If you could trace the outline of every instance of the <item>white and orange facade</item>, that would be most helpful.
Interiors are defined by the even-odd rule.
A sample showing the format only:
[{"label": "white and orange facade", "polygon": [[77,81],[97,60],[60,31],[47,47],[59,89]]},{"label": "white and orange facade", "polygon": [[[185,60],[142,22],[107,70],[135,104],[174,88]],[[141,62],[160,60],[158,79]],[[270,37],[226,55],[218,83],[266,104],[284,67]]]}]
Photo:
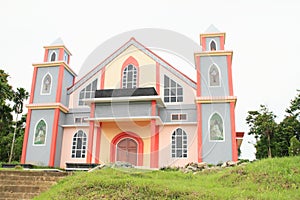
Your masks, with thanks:
[{"label": "white and orange facade", "polygon": [[128,162],[134,165],[147,168],[159,168],[165,166],[182,166],[190,162],[206,162],[216,164],[217,162],[238,159],[238,140],[241,140],[243,134],[237,135],[235,128],[235,116],[234,111],[236,100],[233,92],[232,71],[232,51],[224,50],[225,33],[214,32],[201,34],[199,39],[203,50],[194,54],[197,80],[192,80],[182,72],[172,66],[133,38],[124,44],[107,58],[97,65],[80,79],[76,81],[76,75],[69,65],[71,53],[60,40],[45,48],[44,62],[33,64],[34,69],[27,119],[21,162],[40,165],[66,167],[66,163],[85,163],[89,164],[123,162]]}]

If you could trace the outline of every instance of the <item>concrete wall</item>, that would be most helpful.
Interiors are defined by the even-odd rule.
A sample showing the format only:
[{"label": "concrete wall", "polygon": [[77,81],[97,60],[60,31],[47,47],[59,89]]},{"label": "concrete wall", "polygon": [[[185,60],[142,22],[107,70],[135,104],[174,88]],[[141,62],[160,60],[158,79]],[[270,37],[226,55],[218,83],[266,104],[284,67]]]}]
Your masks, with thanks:
[{"label": "concrete wall", "polygon": [[[232,160],[232,152],[231,148],[232,146],[231,135],[230,112],[230,107],[229,103],[224,103],[222,104],[203,104],[202,107],[202,143],[203,151],[202,149],[203,155],[202,153],[203,161],[204,161],[208,163],[216,164],[221,161],[226,162],[224,161]],[[210,116],[216,112],[221,115],[223,119],[224,127],[224,137],[225,135],[224,141],[210,141],[209,132],[209,124]]]},{"label": "concrete wall", "polygon": [[[225,56],[219,56],[215,57],[202,57],[200,60],[200,64],[201,84],[200,82],[201,88],[201,96],[227,96],[229,95],[228,74],[227,61],[227,57]],[[209,83],[209,69],[212,64],[216,64],[220,70],[220,80],[221,84],[220,87],[215,86],[210,88]]]},{"label": "concrete wall", "polygon": [[96,117],[127,117],[146,116],[151,116],[151,102],[127,102],[123,103],[117,102],[111,102],[113,103],[97,104],[96,103],[95,116]]},{"label": "concrete wall", "polygon": [[[166,125],[162,127],[160,127],[159,144],[159,167],[170,166],[183,166],[188,163],[191,162],[197,162],[198,160],[197,139],[197,125]],[[173,132],[178,128],[180,128],[186,132],[187,136],[188,151],[187,156],[186,158],[172,158],[171,150],[172,136]]]},{"label": "concrete wall", "polygon": [[[52,135],[52,128],[54,116],[54,110],[32,110],[32,114],[31,117],[29,134],[28,141],[26,156],[26,163],[30,163],[40,165],[47,166],[49,162],[49,159]],[[42,119],[44,119],[47,125],[46,138],[45,145],[34,145],[34,138],[35,128],[36,124]]]},{"label": "concrete wall", "polygon": [[[41,67],[43,68],[38,68],[37,73],[35,90],[34,94],[34,98],[33,103],[46,103],[55,102],[56,96],[57,87],[58,81],[58,77],[59,67],[51,67],[47,68],[45,67]],[[41,94],[41,91],[42,83],[44,76],[48,73],[50,73],[52,77],[52,83],[51,90],[50,94]]]}]

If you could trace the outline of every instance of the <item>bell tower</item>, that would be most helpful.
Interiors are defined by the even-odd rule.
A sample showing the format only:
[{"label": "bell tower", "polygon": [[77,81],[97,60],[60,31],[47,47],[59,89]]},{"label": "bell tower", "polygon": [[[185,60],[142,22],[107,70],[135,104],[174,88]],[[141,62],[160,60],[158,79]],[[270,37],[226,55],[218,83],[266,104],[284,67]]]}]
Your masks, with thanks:
[{"label": "bell tower", "polygon": [[238,156],[236,140],[235,121],[235,108],[236,98],[233,93],[232,72],[232,58],[233,52],[225,50],[225,33],[221,32],[212,25],[202,34],[200,34],[200,43],[202,47],[202,52],[195,53],[195,58],[197,73],[197,98],[196,96],[198,119],[198,162],[204,161],[210,163],[216,163],[223,161],[231,160],[236,161]]},{"label": "bell tower", "polygon": [[62,137],[63,128],[61,126],[63,123],[65,115],[68,111],[68,101],[67,88],[73,85],[76,74],[73,71],[69,66],[71,53],[65,46],[60,38],[59,38],[50,45],[45,47],[44,59],[42,63],[37,63],[33,64],[34,69],[33,74],[30,97],[29,104],[27,105],[28,111],[22,151],[21,163],[27,163],[45,166],[59,166],[61,149]]}]

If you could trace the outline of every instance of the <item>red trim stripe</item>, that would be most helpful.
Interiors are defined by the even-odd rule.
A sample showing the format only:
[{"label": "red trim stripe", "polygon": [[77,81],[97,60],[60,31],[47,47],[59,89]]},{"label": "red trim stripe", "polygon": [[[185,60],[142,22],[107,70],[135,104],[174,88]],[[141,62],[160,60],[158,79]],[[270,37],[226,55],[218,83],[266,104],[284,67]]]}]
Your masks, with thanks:
[{"label": "red trim stripe", "polygon": [[197,77],[197,96],[200,97],[201,95],[201,79],[200,64],[200,57],[196,57],[196,61]]},{"label": "red trim stripe", "polygon": [[52,128],[53,132],[52,130],[52,136],[51,145],[50,154],[49,165],[50,167],[54,167],[55,156],[56,152],[56,147],[58,131],[59,119],[60,115],[60,111],[57,107],[54,111],[54,122]]},{"label": "red trim stripe", "polygon": [[230,112],[231,124],[231,128],[232,150],[232,159],[233,161],[237,161],[238,160],[238,156],[237,145],[236,139],[235,122],[235,106],[233,102],[231,102],[230,105]]},{"label": "red trim stripe", "polygon": [[26,160],[26,156],[28,141],[30,126],[31,117],[32,111],[33,110],[29,109],[27,115],[26,122],[26,126],[25,130],[23,143],[22,150],[21,160],[21,164],[25,164]]},{"label": "red trim stripe", "polygon": [[100,162],[100,152],[101,138],[101,134],[102,122],[100,122],[99,125],[99,127],[97,127],[97,132],[96,143],[95,162],[97,164],[101,163]]},{"label": "red trim stripe", "polygon": [[160,65],[157,61],[156,64],[156,90],[158,94],[159,96],[160,94]]},{"label": "red trim stripe", "polygon": [[44,58],[44,62],[47,62],[48,60],[48,56],[49,50],[47,49],[45,49]]},{"label": "red trim stripe", "polygon": [[103,67],[101,75],[100,88],[100,89],[104,89],[105,85],[105,75],[106,67]]},{"label": "red trim stripe", "polygon": [[220,50],[224,50],[225,41],[224,40],[224,36],[220,36]]},{"label": "red trim stripe", "polygon": [[61,100],[62,90],[62,86],[64,74],[64,67],[62,64],[59,68],[59,72],[58,83],[56,95],[56,101],[58,104]]},{"label": "red trim stripe", "polygon": [[29,104],[32,104],[33,102],[35,90],[36,83],[37,73],[37,69],[38,71],[37,67],[34,67],[32,82],[30,95]]},{"label": "red trim stripe", "polygon": [[228,74],[229,78],[228,76],[228,81],[229,87],[228,85],[229,89],[229,95],[232,96],[233,96],[233,90],[232,75],[232,55],[228,55],[227,58]]},{"label": "red trim stripe", "polygon": [[[91,163],[92,162],[93,150],[93,144],[94,140],[93,142],[94,136],[94,121],[90,121],[89,126],[88,144],[88,148],[86,161],[87,163]],[[90,118],[94,118],[95,108],[95,103],[92,103],[91,106]]]},{"label": "red trim stripe", "polygon": [[198,162],[202,162],[202,106],[201,104],[197,104],[197,112],[198,128],[197,126],[198,132],[198,141],[197,139],[198,145]]}]

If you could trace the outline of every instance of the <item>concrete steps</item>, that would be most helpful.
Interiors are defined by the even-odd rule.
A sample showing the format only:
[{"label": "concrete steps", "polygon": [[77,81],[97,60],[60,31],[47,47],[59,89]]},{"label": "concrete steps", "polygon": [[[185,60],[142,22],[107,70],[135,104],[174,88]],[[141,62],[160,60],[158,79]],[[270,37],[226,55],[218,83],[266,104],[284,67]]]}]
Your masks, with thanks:
[{"label": "concrete steps", "polygon": [[63,178],[69,174],[65,172],[46,171],[42,171],[14,170],[0,170],[0,200],[30,199],[49,189],[53,185],[57,183],[57,181]]}]

